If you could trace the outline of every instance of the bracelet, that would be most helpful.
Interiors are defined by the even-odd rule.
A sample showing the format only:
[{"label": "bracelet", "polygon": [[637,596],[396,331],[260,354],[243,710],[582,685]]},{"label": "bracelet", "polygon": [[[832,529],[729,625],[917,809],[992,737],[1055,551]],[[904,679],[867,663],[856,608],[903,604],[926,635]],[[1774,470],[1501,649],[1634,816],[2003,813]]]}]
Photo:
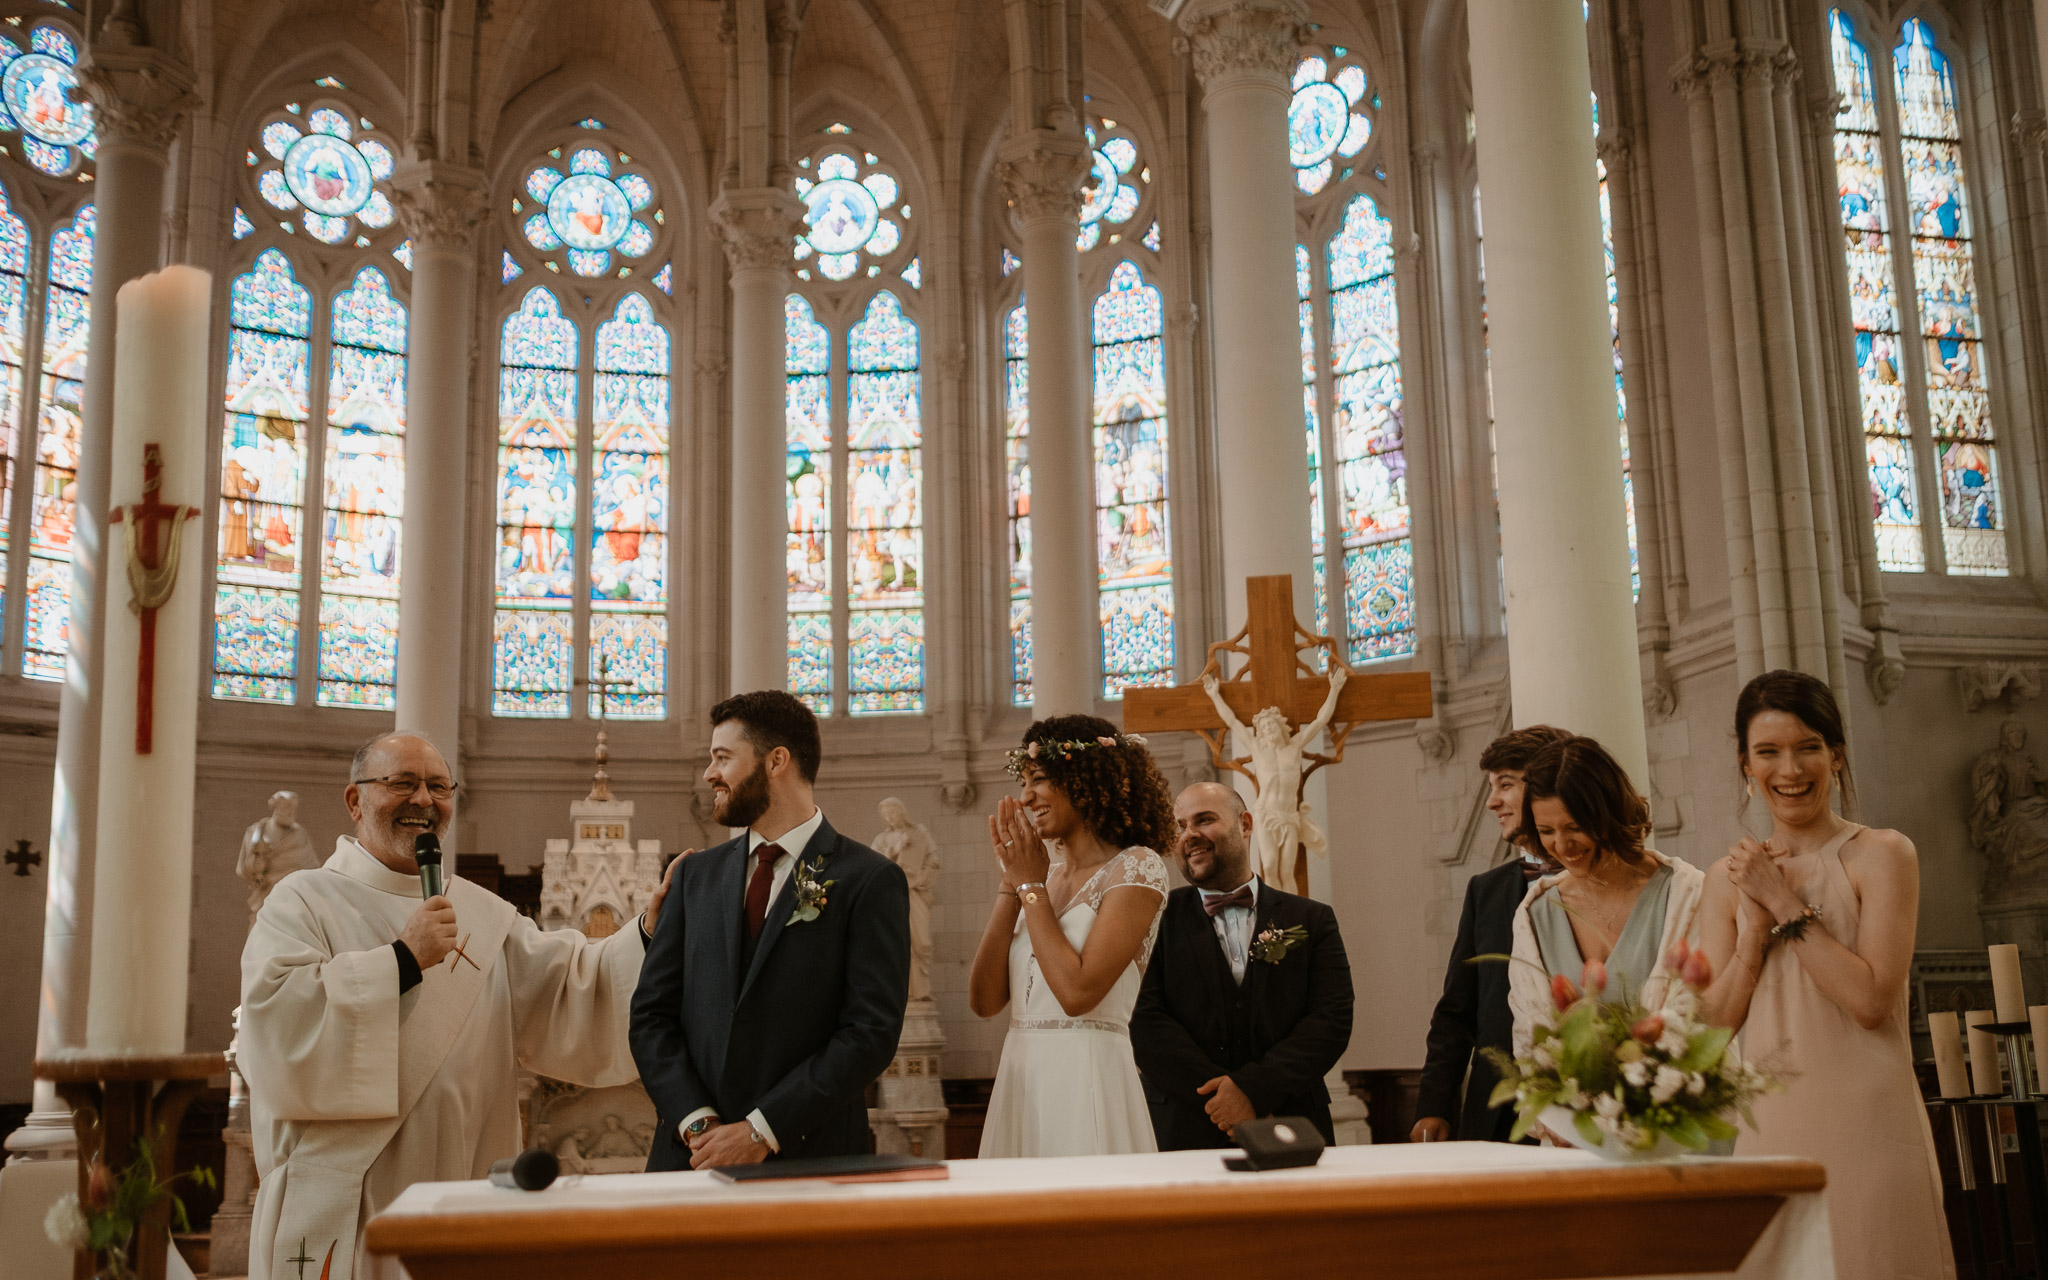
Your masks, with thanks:
[{"label": "bracelet", "polygon": [[1808,903],[1801,914],[1793,919],[1773,926],[1769,931],[1770,936],[1774,941],[1795,942],[1803,938],[1808,926],[1819,919],[1822,914],[1821,909],[1816,905]]},{"label": "bracelet", "polygon": [[1027,905],[1037,902],[1041,894],[1046,893],[1046,886],[1044,882],[1027,882],[1017,886],[1015,892],[1021,902]]}]

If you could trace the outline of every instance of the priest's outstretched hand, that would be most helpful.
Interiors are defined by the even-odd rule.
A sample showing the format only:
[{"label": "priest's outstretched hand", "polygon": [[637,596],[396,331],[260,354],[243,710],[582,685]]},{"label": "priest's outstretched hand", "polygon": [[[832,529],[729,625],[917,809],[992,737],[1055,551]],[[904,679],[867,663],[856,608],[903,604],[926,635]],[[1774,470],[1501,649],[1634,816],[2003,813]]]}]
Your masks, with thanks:
[{"label": "priest's outstretched hand", "polygon": [[695,851],[687,848],[671,860],[658,886],[651,897],[642,917],[642,927],[650,940],[653,936],[662,905],[672,886],[677,870],[685,858]]},{"label": "priest's outstretched hand", "polygon": [[438,895],[423,902],[408,920],[399,938],[409,951],[422,971],[430,970],[448,955],[457,946],[457,929],[455,908],[446,897]]}]

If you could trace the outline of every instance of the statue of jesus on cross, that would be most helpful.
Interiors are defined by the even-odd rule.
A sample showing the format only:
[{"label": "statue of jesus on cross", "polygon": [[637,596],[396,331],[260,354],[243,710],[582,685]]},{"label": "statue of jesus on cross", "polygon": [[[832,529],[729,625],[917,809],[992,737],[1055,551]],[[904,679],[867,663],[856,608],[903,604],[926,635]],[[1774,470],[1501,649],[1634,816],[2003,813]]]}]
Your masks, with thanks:
[{"label": "statue of jesus on cross", "polygon": [[1300,795],[1305,750],[1327,729],[1349,672],[1342,664],[1331,667],[1328,692],[1315,718],[1290,736],[1286,715],[1279,707],[1267,706],[1255,712],[1250,729],[1236,717],[1220,692],[1221,682],[1213,672],[1203,675],[1202,685],[1227,728],[1245,736],[1249,743],[1250,766],[1257,792],[1253,807],[1253,849],[1259,873],[1269,884],[1285,884],[1288,856],[1298,845],[1319,856],[1327,856],[1327,837],[1311,816],[1311,806]]}]

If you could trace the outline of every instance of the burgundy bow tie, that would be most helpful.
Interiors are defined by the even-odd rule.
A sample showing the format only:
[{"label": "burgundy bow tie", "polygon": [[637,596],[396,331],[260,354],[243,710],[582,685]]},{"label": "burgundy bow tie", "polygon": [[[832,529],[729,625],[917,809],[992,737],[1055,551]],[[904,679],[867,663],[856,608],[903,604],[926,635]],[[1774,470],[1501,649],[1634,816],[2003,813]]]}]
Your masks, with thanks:
[{"label": "burgundy bow tie", "polygon": [[1547,859],[1540,862],[1522,856],[1519,860],[1526,884],[1547,875],[1554,875],[1563,871],[1562,864]]},{"label": "burgundy bow tie", "polygon": [[1202,905],[1206,913],[1213,918],[1225,909],[1236,906],[1251,909],[1254,905],[1254,895],[1250,883],[1248,882],[1235,890],[1224,894],[1202,894]]}]

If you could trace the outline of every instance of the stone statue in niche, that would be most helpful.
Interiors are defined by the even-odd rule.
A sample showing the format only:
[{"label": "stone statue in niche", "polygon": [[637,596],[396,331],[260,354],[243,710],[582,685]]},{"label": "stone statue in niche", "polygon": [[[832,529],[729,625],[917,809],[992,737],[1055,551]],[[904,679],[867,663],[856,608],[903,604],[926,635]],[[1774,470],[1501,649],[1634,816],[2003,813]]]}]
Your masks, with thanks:
[{"label": "stone statue in niche", "polygon": [[910,894],[909,904],[912,957],[908,996],[912,1002],[931,998],[931,965],[933,953],[932,902],[940,865],[935,841],[924,824],[914,823],[902,801],[892,796],[881,801],[878,809],[886,827],[871,841],[871,847],[898,864],[907,876]]},{"label": "stone statue in niche", "polygon": [[319,867],[322,863],[307,832],[297,821],[298,798],[295,792],[281,789],[269,798],[269,814],[248,827],[242,840],[236,866],[236,874],[250,886],[249,905],[251,924],[275,884],[294,871]]},{"label": "stone statue in niche", "polygon": [[1297,844],[1319,854],[1327,851],[1327,839],[1310,814],[1310,807],[1300,799],[1305,751],[1327,728],[1349,673],[1343,666],[1332,664],[1328,693],[1316,717],[1290,736],[1286,714],[1276,706],[1256,711],[1251,728],[1240,722],[1220,692],[1220,682],[1213,674],[1205,677],[1202,685],[1226,726],[1247,740],[1258,794],[1252,805],[1254,860],[1256,872],[1271,885],[1287,884],[1287,869],[1294,859]]},{"label": "stone statue in niche", "polygon": [[2001,724],[1999,745],[1978,755],[1971,772],[1972,807],[1969,832],[1973,844],[1988,859],[1983,895],[1986,900],[2015,897],[2037,898],[2048,895],[2048,777],[2027,750],[2027,729],[2018,719],[2008,718]]}]

